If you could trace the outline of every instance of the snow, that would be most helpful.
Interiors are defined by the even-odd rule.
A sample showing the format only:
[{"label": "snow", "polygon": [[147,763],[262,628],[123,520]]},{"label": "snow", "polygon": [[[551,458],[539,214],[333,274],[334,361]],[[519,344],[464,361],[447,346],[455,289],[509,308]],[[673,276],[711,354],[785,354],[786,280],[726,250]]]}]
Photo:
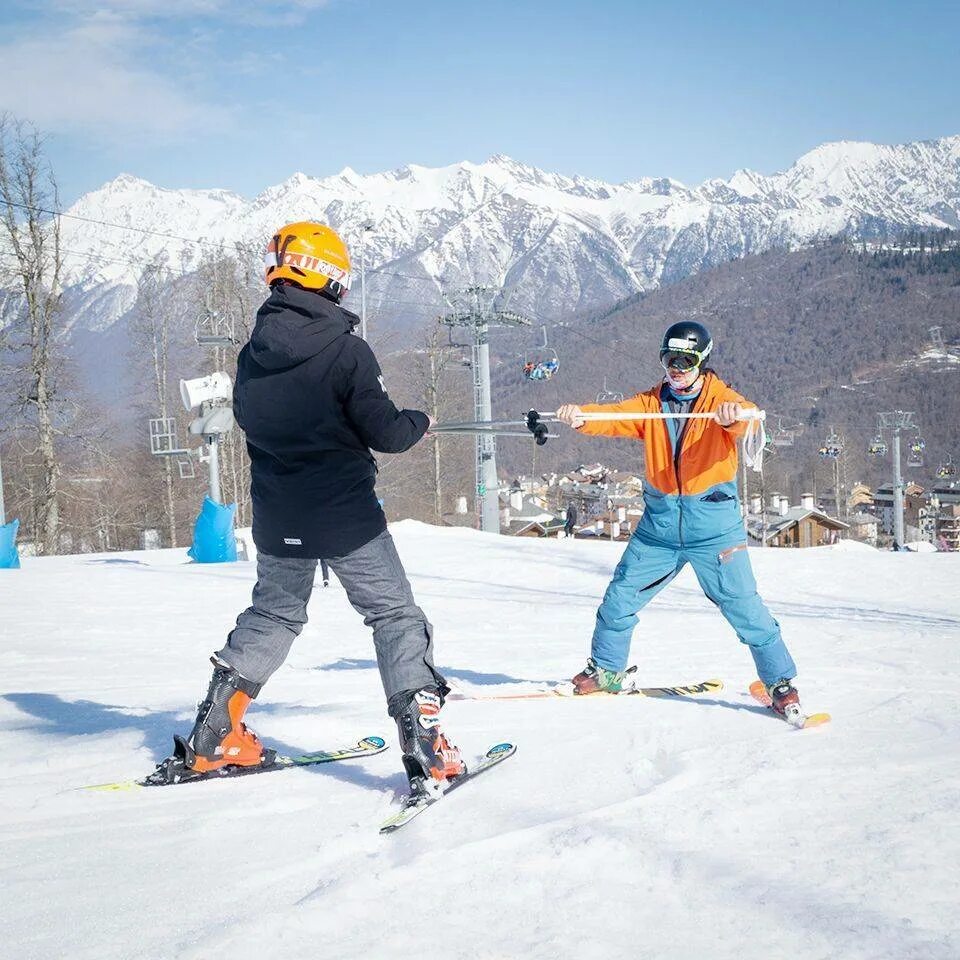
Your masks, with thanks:
[{"label": "snow", "polygon": [[932,543],[928,541],[911,541],[904,544],[908,550],[920,553],[924,552],[929,553],[937,552],[937,547]]},{"label": "snow", "polygon": [[[954,960],[960,954],[957,807],[960,791],[955,691],[960,683],[960,555],[892,553],[844,548],[751,551],[760,584],[802,669],[798,685],[808,710],[830,710],[832,725],[794,732],[758,708],[744,692],[752,677],[750,658],[686,571],[642,615],[633,650],[643,684],[672,684],[721,677],[726,689],[706,699],[450,701],[445,727],[469,756],[504,738],[519,744],[517,756],[391,837],[376,832],[405,784],[367,633],[336,583],[314,593],[310,624],[247,717],[264,739],[285,752],[327,746],[379,732],[392,748],[373,758],[232,781],[132,792],[82,791],[84,785],[142,775],[166,754],[172,732],[186,733],[209,676],[207,660],[248,600],[254,565],[193,566],[182,550],[34,559],[1,576],[0,813],[0,944],[16,960],[132,958],[384,958],[434,951],[446,958],[588,958],[862,960]],[[417,598],[436,626],[438,662],[460,688],[520,690],[537,681],[569,677],[584,665],[596,605],[623,547],[605,542],[518,540],[405,522],[392,527]]]}]

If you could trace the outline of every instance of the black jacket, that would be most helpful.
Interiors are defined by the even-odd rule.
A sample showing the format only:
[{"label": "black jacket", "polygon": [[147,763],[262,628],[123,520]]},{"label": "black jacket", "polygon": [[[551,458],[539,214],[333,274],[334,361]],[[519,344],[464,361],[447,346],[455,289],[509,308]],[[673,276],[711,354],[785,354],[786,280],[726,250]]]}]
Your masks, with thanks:
[{"label": "black jacket", "polygon": [[329,558],[344,556],[373,539],[387,527],[374,491],[377,464],[369,449],[393,453],[409,449],[424,435],[430,421],[423,412],[397,409],[387,394],[376,359],[366,342],[350,333],[359,318],[320,295],[291,286],[277,285],[258,312],[253,334],[239,355],[233,402],[237,422],[245,432],[251,461],[254,541],[259,551],[282,557]]}]

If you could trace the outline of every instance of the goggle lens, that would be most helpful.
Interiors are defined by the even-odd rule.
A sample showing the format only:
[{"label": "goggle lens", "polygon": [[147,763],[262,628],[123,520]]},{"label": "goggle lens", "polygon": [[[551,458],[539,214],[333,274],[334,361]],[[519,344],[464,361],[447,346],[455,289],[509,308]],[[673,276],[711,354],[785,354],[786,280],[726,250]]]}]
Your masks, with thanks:
[{"label": "goggle lens", "polygon": [[687,372],[700,365],[700,357],[686,353],[674,352],[664,352],[661,356],[661,362],[664,368],[668,370],[671,368],[683,372]]}]

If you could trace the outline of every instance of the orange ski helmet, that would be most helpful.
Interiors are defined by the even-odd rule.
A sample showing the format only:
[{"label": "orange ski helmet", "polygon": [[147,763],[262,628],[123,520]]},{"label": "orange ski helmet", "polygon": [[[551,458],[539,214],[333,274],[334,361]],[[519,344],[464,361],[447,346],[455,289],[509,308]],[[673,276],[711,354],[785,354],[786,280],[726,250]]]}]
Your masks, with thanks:
[{"label": "orange ski helmet", "polygon": [[349,290],[351,283],[351,264],[346,246],[335,230],[321,223],[308,221],[289,224],[279,229],[268,244],[265,256],[265,280],[270,286],[281,280],[287,280],[309,290],[325,293],[338,302]]}]

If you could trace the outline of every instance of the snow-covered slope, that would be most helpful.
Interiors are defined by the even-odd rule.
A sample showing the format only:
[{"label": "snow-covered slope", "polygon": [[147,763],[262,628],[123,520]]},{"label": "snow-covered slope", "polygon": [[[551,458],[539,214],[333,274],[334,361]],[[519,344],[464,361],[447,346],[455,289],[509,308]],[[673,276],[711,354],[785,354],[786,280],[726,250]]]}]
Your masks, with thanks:
[{"label": "snow-covered slope", "polygon": [[[512,305],[546,319],[604,307],[628,295],[770,246],[805,243],[839,234],[874,237],[906,227],[960,227],[960,136],[896,146],[841,142],[823,145],[800,158],[788,171],[769,176],[741,170],[728,181],[711,180],[693,189],[668,178],[646,178],[617,185],[548,173],[501,156],[434,169],[411,165],[388,173],[361,176],[350,169],[319,179],[299,172],[250,201],[224,191],[165,190],[126,174],[80,199],[68,212],[84,220],[65,220],[64,239],[78,323],[91,330],[114,323],[132,299],[132,286],[146,261],[165,249],[173,265],[193,266],[212,247],[248,242],[259,254],[271,230],[294,219],[318,218],[342,230],[358,256],[360,224],[368,220],[375,225],[366,238],[371,310],[385,316],[409,317],[434,313],[443,306],[438,290],[480,281],[514,288]],[[105,222],[134,227],[136,231],[116,229]]]},{"label": "snow-covered slope", "polygon": [[[78,786],[142,774],[166,753],[172,732],[186,730],[209,677],[207,660],[250,597],[254,565],[188,565],[182,552],[31,559],[1,577],[0,812],[0,952],[20,960],[361,958],[433,954],[465,958],[791,960],[954,960],[960,953],[957,811],[960,783],[955,693],[960,681],[960,554],[881,554],[855,544],[801,551],[751,551],[759,579],[801,667],[799,685],[808,708],[832,711],[832,725],[798,733],[768,715],[745,695],[751,660],[686,571],[643,615],[633,650],[644,682],[659,684],[723,677],[724,692],[701,700],[609,699],[448,703],[446,728],[469,755],[507,737],[519,744],[518,756],[392,836],[379,837],[376,828],[405,784],[367,633],[336,584],[314,594],[311,623],[248,717],[273,746],[294,751],[379,732],[392,749],[368,760],[232,781],[126,793],[84,792]],[[487,689],[570,675],[584,664],[596,604],[621,550],[607,543],[524,541],[404,523],[392,527],[418,599],[436,625],[439,661],[452,682]]]}]

